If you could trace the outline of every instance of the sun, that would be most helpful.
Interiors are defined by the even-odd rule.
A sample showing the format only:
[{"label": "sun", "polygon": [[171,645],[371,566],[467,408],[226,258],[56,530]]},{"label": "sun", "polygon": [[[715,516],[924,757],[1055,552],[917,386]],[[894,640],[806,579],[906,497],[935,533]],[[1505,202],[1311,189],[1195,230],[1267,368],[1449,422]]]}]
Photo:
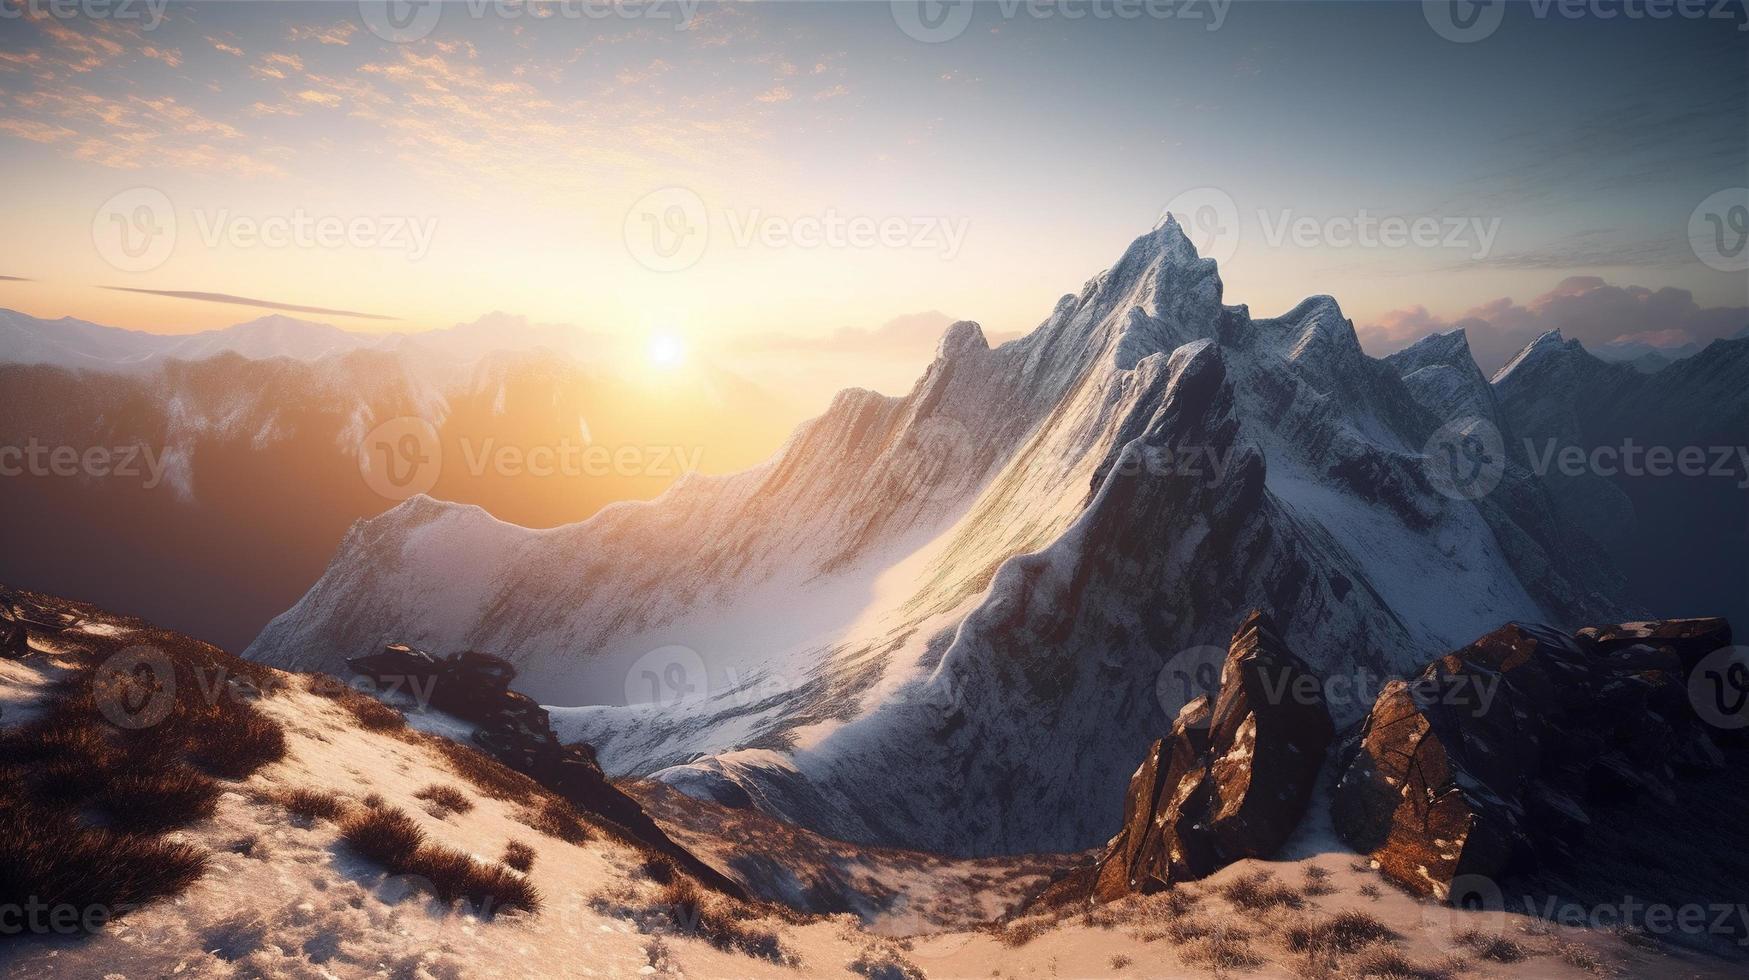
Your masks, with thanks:
[{"label": "sun", "polygon": [[654,334],[650,337],[647,348],[647,356],[651,366],[660,369],[673,369],[682,365],[686,359],[686,344],[677,334],[663,332]]}]

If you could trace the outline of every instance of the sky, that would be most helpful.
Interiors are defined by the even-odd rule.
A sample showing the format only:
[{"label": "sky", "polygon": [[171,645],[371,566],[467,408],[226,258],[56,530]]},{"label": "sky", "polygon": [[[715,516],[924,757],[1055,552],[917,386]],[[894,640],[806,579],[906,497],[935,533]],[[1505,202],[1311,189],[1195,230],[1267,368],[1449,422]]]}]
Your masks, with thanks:
[{"label": "sky", "polygon": [[1271,316],[1313,293],[1335,295],[1375,355],[1434,331],[1464,325],[1486,369],[1551,326],[1596,345],[1625,339],[1669,347],[1731,334],[1748,325],[1749,17],[1738,2],[1692,8],[1715,16],[1627,17],[1642,5],[1516,3],[1472,22],[1437,3],[1289,4],[1109,0],[1063,6],[1035,3],[522,4],[461,0],[428,8],[345,2],[76,5],[0,1],[0,307],[170,333],[215,328],[282,308],[359,331],[440,328],[501,311],[584,331],[764,357],[811,373],[808,384],[905,390],[949,319],[976,319],[994,339],[1028,331],[1172,207],[1221,266],[1227,300]]}]

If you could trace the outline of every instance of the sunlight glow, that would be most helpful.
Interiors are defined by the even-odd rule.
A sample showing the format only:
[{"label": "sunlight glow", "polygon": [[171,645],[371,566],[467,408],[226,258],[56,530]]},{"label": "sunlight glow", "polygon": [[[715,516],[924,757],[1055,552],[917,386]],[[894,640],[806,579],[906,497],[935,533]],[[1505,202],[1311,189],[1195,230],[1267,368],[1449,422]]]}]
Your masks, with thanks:
[{"label": "sunlight glow", "polygon": [[655,368],[670,369],[678,367],[686,360],[686,346],[680,337],[671,333],[658,333],[651,337],[647,349],[647,353],[650,364]]}]

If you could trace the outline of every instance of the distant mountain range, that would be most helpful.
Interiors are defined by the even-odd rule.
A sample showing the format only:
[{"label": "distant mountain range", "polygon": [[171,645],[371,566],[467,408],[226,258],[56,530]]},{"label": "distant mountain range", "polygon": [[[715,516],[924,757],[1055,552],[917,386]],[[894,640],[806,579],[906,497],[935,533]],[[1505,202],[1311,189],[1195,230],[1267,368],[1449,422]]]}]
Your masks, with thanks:
[{"label": "distant mountain range", "polygon": [[[1541,338],[1491,381],[1479,372],[1462,333],[1431,337],[1388,359],[1368,358],[1334,298],[1319,295],[1271,319],[1225,303],[1219,274],[1168,218],[1024,337],[991,349],[976,323],[955,323],[917,386],[901,399],[847,390],[764,464],[732,476],[685,480],[654,501],[609,508],[579,524],[534,531],[500,523],[482,511],[417,497],[351,531],[318,584],[260,634],[247,655],[281,667],[325,670],[394,638],[439,651],[489,649],[518,665],[520,689],[552,705],[560,734],[595,745],[610,772],[650,774],[694,796],[765,810],[838,838],[973,854],[1087,848],[1108,838],[1133,763],[1188,698],[1208,691],[1232,627],[1251,607],[1272,609],[1285,641],[1322,676],[1354,679],[1355,695],[1330,703],[1340,723],[1368,709],[1374,683],[1512,619],[1570,625],[1614,620],[1657,600],[1664,615],[1744,613],[1744,496],[1730,479],[1641,484],[1551,472],[1542,439],[1584,454],[1629,436],[1673,445],[1743,439],[1749,340],[1722,341],[1654,376],[1603,362],[1557,336]],[[1649,536],[1670,556],[1704,555],[1684,564],[1648,555]]]},{"label": "distant mountain range", "polygon": [[[791,413],[763,390],[710,365],[688,365],[658,388],[599,362],[576,333],[501,315],[427,334],[358,335],[324,324],[273,316],[206,333],[172,337],[0,311],[0,444],[21,454],[0,458],[1,580],[85,595],[237,650],[312,583],[352,521],[378,514],[417,488],[457,502],[484,505],[504,519],[539,528],[583,519],[613,501],[654,497],[693,465],[713,472],[750,465],[781,442]],[[418,483],[384,484],[376,475],[430,457]],[[54,452],[74,454],[65,466],[52,462]]]},{"label": "distant mountain range", "polygon": [[[1592,353],[1600,359],[1612,362],[1624,362],[1644,373],[1654,373],[1673,362],[1694,356],[1704,348],[1701,344],[1691,343],[1669,347],[1661,347],[1641,342],[1630,342],[1619,341],[1597,346]],[[1730,338],[1736,340],[1749,338],[1749,325]]]},{"label": "distant mountain range", "polygon": [[170,361],[196,361],[232,352],[248,359],[288,358],[302,363],[358,351],[398,351],[470,361],[494,352],[545,349],[587,361],[600,352],[590,349],[591,337],[570,327],[529,323],[527,319],[496,312],[471,323],[425,332],[352,332],[333,325],[274,314],[220,329],[187,334],[161,334],[110,327],[68,317],[47,320],[0,308],[0,363],[123,372],[146,370]]}]

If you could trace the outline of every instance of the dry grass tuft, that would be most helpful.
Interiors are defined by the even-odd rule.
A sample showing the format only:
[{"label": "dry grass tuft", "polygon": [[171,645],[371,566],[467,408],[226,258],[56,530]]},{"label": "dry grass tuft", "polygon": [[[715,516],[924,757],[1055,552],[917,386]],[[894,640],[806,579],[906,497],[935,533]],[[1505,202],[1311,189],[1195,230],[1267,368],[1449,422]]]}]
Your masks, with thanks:
[{"label": "dry grass tuft", "polygon": [[1279,907],[1298,909],[1304,907],[1304,897],[1300,891],[1276,880],[1272,871],[1260,870],[1235,879],[1220,889],[1220,895],[1236,908],[1246,911],[1257,912]]},{"label": "dry grass tuft", "polygon": [[1588,947],[1583,944],[1575,942],[1557,941],[1552,944],[1552,952],[1563,963],[1593,974],[1602,974],[1607,970],[1603,960]]},{"label": "dry grass tuft", "polygon": [[0,795],[0,907],[23,908],[34,901],[53,909],[70,908],[80,912],[79,930],[93,932],[107,921],[151,900],[179,894],[195,883],[207,868],[207,855],[189,844],[169,841],[146,834],[119,833],[107,828],[82,826],[61,811],[43,810],[9,793]]},{"label": "dry grass tuft", "polygon": [[1187,963],[1206,966],[1216,971],[1253,969],[1264,964],[1265,958],[1254,951],[1251,933],[1235,926],[1228,926],[1217,930],[1213,930],[1184,944],[1179,956]]},{"label": "dry grass tuft", "polygon": [[463,899],[484,918],[510,908],[538,912],[543,904],[538,891],[526,879],[501,866],[483,864],[454,849],[431,843],[413,818],[402,810],[385,807],[361,811],[343,822],[340,836],[350,848],[395,875],[410,875],[427,885],[438,899],[447,904]]},{"label": "dry grass tuft", "polygon": [[1183,946],[1209,936],[1215,930],[1206,920],[1196,917],[1183,917],[1168,922],[1158,935],[1174,946]]},{"label": "dry grass tuft", "polygon": [[374,862],[396,871],[404,871],[418,850],[426,844],[426,835],[413,818],[403,811],[390,807],[383,807],[367,810],[344,821],[341,833],[342,839],[361,855]]},{"label": "dry grass tuft", "polygon": [[474,802],[454,787],[434,784],[426,787],[416,793],[415,797],[430,804],[432,815],[440,819],[452,813],[469,813],[475,808]]},{"label": "dry grass tuft", "polygon": [[155,771],[125,772],[111,777],[90,801],[107,815],[108,826],[126,833],[160,834],[213,816],[221,790],[215,781],[185,766],[173,763]]},{"label": "dry grass tuft", "polygon": [[510,841],[506,846],[503,863],[513,869],[526,874],[532,870],[536,859],[536,853],[528,844],[518,841]]},{"label": "dry grass tuft", "polygon": [[864,950],[847,965],[850,971],[869,980],[927,980],[927,974],[903,956],[893,943],[883,947]]},{"label": "dry grass tuft", "polygon": [[587,826],[567,802],[557,797],[547,797],[536,806],[524,811],[520,817],[521,821],[531,828],[551,838],[575,845],[580,845],[591,839],[591,834]]},{"label": "dry grass tuft", "polygon": [[1345,910],[1328,919],[1292,925],[1285,932],[1282,940],[1289,951],[1299,953],[1313,953],[1328,951],[1343,954],[1353,954],[1372,945],[1394,941],[1398,936],[1374,916],[1358,910]]},{"label": "dry grass tuft", "polygon": [[346,811],[345,800],[336,793],[300,787],[276,792],[266,795],[269,801],[276,803],[292,814],[307,820],[325,819],[336,820]]},{"label": "dry grass tuft", "polygon": [[1055,922],[1048,916],[1035,916],[1012,921],[1003,926],[996,934],[996,938],[1002,945],[1013,948],[1024,946],[1048,931]]},{"label": "dry grass tuft", "polygon": [[1472,929],[1459,934],[1457,938],[1459,943],[1472,950],[1481,958],[1499,963],[1508,964],[1520,962],[1532,955],[1526,947],[1506,937]]},{"label": "dry grass tuft", "polygon": [[1304,871],[1305,882],[1303,889],[1304,895],[1311,897],[1324,896],[1333,894],[1337,891],[1332,882],[1333,875],[1329,870],[1317,865],[1308,865]]},{"label": "dry grass tuft", "polygon": [[552,795],[535,780],[511,769],[481,751],[440,736],[424,734],[418,740],[441,755],[456,774],[470,784],[482,795],[490,799],[521,804],[529,804]]},{"label": "dry grass tuft", "polygon": [[406,729],[407,723],[402,712],[330,675],[316,674],[308,678],[307,687],[311,693],[333,701],[352,716],[362,729],[378,732],[394,732]]},{"label": "dry grass tuft", "polygon": [[657,908],[670,919],[673,927],[681,933],[701,937],[718,948],[790,966],[799,965],[799,959],[784,946],[775,930],[754,924],[761,917],[759,911],[751,906],[702,888],[690,878],[678,877],[658,891]]},{"label": "dry grass tuft", "polygon": [[1347,974],[1357,978],[1375,978],[1379,980],[1450,980],[1451,972],[1443,967],[1424,966],[1411,961],[1395,948],[1383,947],[1366,952],[1347,965]]}]

